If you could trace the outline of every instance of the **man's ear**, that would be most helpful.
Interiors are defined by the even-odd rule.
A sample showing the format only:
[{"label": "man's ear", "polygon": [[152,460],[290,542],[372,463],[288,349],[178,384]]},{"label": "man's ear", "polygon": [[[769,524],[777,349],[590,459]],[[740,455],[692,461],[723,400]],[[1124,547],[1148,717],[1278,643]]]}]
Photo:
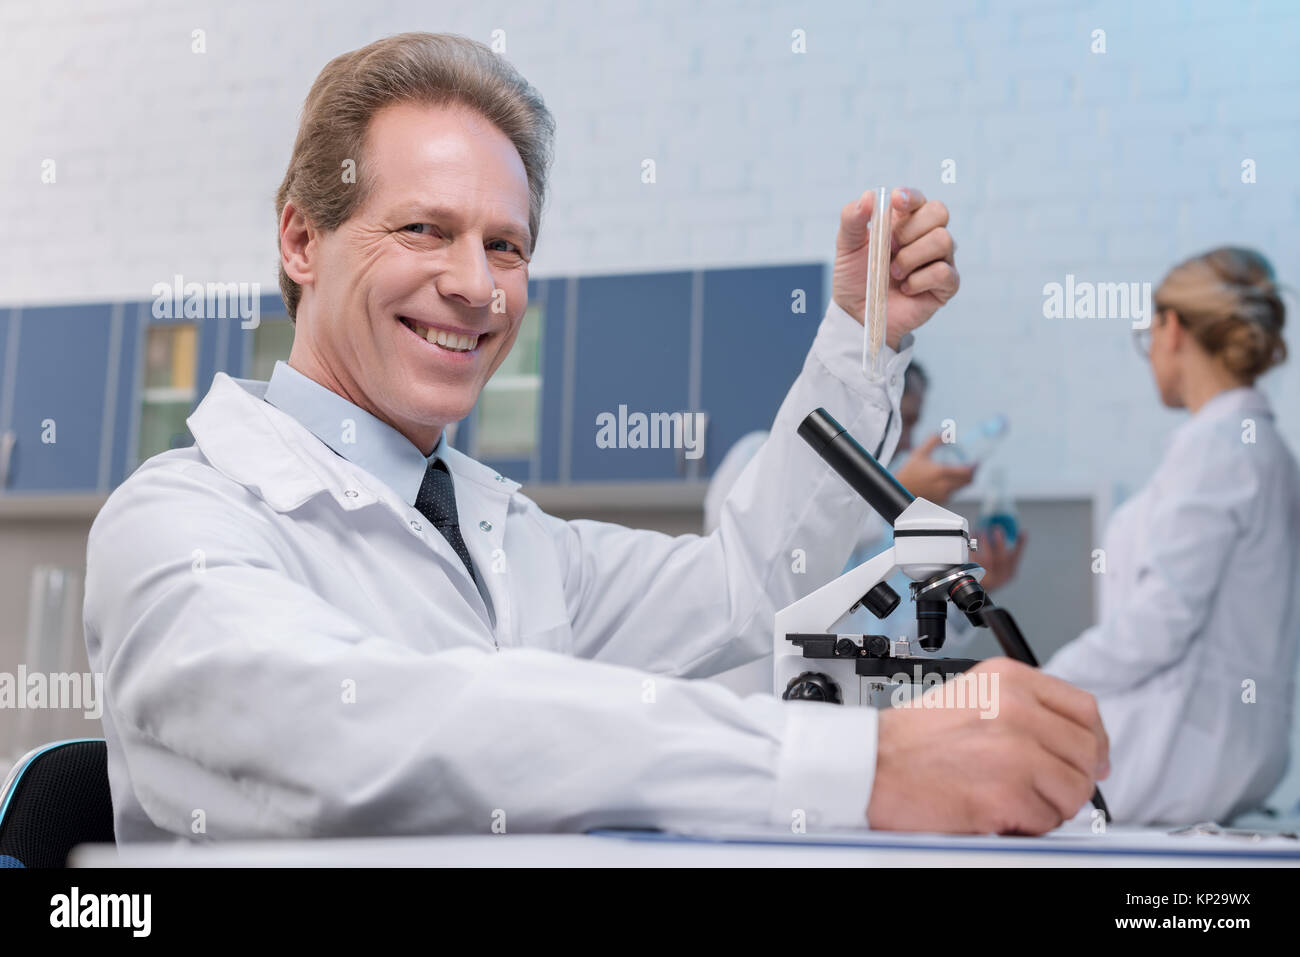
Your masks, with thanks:
[{"label": "man's ear", "polygon": [[314,280],[312,256],[315,250],[316,232],[300,209],[290,200],[286,204],[282,212],[279,226],[281,262],[287,276],[301,286]]}]

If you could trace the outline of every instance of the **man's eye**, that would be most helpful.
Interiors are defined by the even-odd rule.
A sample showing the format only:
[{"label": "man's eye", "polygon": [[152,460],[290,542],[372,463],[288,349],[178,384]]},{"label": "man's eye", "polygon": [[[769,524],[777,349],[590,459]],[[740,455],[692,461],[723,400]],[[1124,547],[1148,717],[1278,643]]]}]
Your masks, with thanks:
[{"label": "man's eye", "polygon": [[501,240],[493,241],[491,245],[496,246],[503,246],[506,248],[498,251],[505,251],[518,253],[520,252],[519,247],[507,241]]},{"label": "man's eye", "polygon": [[427,235],[431,234],[434,228],[431,224],[414,223],[403,227],[404,230],[415,231],[419,234],[423,235]]}]

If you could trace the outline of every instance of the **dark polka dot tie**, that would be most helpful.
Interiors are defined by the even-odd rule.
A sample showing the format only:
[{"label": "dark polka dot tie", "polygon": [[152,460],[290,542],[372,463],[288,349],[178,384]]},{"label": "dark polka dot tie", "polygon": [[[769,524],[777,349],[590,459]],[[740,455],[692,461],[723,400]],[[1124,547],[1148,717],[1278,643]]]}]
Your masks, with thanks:
[{"label": "dark polka dot tie", "polygon": [[440,458],[428,466],[414,506],[444,535],[464,564],[472,579],[476,579],[470,555],[459,528],[453,481],[444,462]]}]

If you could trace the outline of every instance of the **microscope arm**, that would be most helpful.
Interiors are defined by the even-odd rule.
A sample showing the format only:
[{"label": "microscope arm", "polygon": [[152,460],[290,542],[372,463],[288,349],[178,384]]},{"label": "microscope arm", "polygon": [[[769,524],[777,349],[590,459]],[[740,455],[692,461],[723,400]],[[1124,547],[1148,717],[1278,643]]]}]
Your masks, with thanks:
[{"label": "microscope arm", "polygon": [[894,550],[892,546],[776,613],[775,627],[778,635],[814,632],[829,632],[834,624],[847,614],[862,598],[893,575],[897,567],[894,560]]}]

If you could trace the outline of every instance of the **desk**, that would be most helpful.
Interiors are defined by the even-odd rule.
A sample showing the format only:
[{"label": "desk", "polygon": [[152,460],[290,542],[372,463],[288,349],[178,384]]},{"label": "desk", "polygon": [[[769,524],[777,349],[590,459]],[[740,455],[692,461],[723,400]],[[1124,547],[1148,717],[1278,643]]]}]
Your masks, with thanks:
[{"label": "desk", "polygon": [[[600,835],[516,835],[346,839],[298,841],[139,845],[118,851],[113,845],[85,845],[74,850],[70,867],[522,867],[1243,867],[1300,866],[1300,847],[1293,841],[1283,857],[1213,856],[1225,848],[1240,854],[1242,847],[1225,838],[1175,838],[1181,851],[1174,856],[1137,849],[1096,852],[1074,841],[1058,850],[1048,847],[1049,838],[946,838],[937,835],[883,835],[890,846],[847,847],[795,842],[775,844],[633,839]],[[1036,849],[987,849],[991,843],[1028,842]],[[968,847],[935,847],[954,840]]]}]

